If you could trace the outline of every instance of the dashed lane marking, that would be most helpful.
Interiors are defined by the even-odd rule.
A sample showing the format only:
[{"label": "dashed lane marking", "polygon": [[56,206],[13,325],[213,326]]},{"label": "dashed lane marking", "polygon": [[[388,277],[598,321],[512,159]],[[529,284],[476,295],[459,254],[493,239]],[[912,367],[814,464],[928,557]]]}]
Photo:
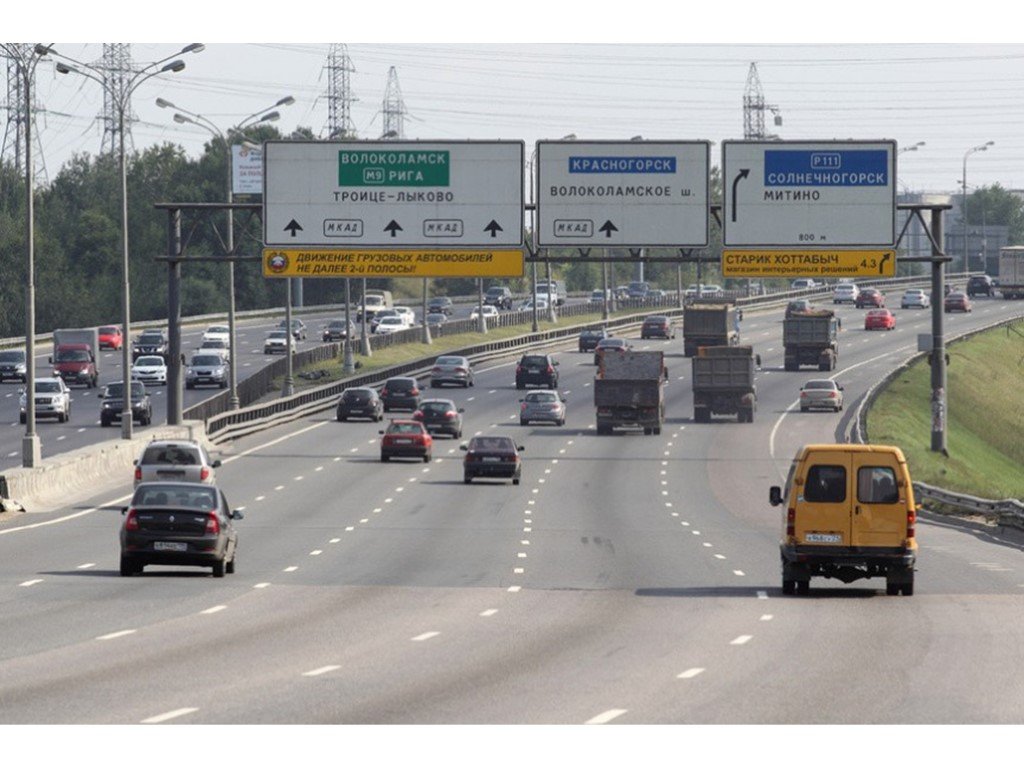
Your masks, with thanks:
[{"label": "dashed lane marking", "polygon": [[198,711],[198,708],[182,708],[174,710],[142,720],[140,724],[157,724],[181,717]]},{"label": "dashed lane marking", "polygon": [[585,724],[590,725],[598,725],[608,723],[626,713],[629,710],[621,709],[611,709],[613,710],[608,710],[588,720]]}]

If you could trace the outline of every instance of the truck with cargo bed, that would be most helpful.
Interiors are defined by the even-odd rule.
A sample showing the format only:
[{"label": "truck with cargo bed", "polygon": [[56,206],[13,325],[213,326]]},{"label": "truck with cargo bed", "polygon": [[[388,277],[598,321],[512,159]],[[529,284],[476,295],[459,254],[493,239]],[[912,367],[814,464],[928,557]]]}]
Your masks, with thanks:
[{"label": "truck with cargo bed", "polygon": [[838,358],[838,322],[833,311],[828,309],[814,309],[796,312],[783,320],[783,344],[785,349],[784,366],[786,371],[797,371],[802,365],[815,365],[821,371],[830,371],[836,369]]},{"label": "truck with cargo bed", "polygon": [[667,370],[664,363],[664,353],[660,351],[627,351],[620,354],[602,356],[594,386],[594,399],[596,410],[596,428],[599,435],[611,434],[615,428],[641,428],[645,435],[660,434],[664,418],[664,388],[667,377]]},{"label": "truck with cargo bed", "polygon": [[1001,249],[999,259],[998,288],[1004,299],[1017,299],[1024,298],[1024,246],[1010,246]]},{"label": "truck with cargo bed", "polygon": [[701,347],[696,356],[692,358],[692,385],[694,408],[694,421],[698,423],[709,423],[712,415],[735,415],[740,423],[752,423],[756,409],[756,392],[754,382],[755,357],[751,346],[719,347]]},{"label": "truck with cargo bed", "polygon": [[684,348],[685,356],[693,358],[700,346],[735,346],[739,344],[738,323],[739,319],[738,310],[734,305],[719,302],[711,303],[694,302],[685,307],[683,321]]},{"label": "truck with cargo bed", "polygon": [[53,375],[62,379],[69,386],[77,384],[92,388],[97,387],[99,372],[99,336],[97,328],[81,328],[79,329],[58,329],[53,332],[54,354],[48,359],[53,365]]}]

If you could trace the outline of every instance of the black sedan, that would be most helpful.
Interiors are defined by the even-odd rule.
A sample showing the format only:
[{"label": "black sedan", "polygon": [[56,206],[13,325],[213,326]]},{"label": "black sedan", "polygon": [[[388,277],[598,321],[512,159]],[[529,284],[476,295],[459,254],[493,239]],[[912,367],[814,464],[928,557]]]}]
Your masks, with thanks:
[{"label": "black sedan", "polygon": [[322,332],[322,341],[327,342],[340,341],[355,336],[355,331],[354,324],[350,321],[346,324],[345,320],[331,320]]},{"label": "black sedan", "polygon": [[146,565],[193,566],[210,567],[216,578],[235,571],[237,533],[232,522],[244,517],[239,510],[231,510],[223,493],[217,486],[203,483],[145,482],[136,487],[130,505],[122,510],[124,518],[120,534],[120,575],[125,576],[141,574]]},{"label": "black sedan", "polygon": [[456,407],[453,401],[445,399],[427,399],[421,401],[419,408],[413,415],[413,420],[421,422],[431,434],[442,433],[448,434],[457,439],[462,438],[462,426],[464,409]]},{"label": "black sedan", "polygon": [[578,348],[580,352],[593,351],[601,340],[609,337],[608,332],[604,329],[585,329],[580,334],[578,342]]},{"label": "black sedan", "polygon": [[675,339],[675,332],[668,317],[663,315],[656,315],[645,318],[641,328],[641,339],[656,338]]},{"label": "black sedan", "polygon": [[342,422],[354,417],[363,418],[368,418],[372,421],[378,422],[383,420],[384,414],[384,404],[376,390],[370,387],[351,387],[343,391],[337,407],[336,416],[337,421]]},{"label": "black sedan", "polygon": [[496,478],[511,478],[513,485],[518,485],[521,479],[522,465],[519,454],[525,448],[516,444],[512,438],[503,436],[475,436],[468,443],[461,446],[461,450],[466,452],[464,459],[464,483],[469,484],[475,477]]}]

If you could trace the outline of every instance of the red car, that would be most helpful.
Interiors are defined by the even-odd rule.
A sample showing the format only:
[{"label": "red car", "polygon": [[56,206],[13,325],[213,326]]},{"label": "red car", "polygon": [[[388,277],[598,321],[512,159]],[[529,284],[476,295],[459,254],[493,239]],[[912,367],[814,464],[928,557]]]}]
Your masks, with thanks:
[{"label": "red car", "polygon": [[855,301],[856,308],[871,307],[881,308],[885,306],[885,296],[879,290],[872,288],[865,288],[860,291]]},{"label": "red car", "polygon": [[387,430],[379,431],[383,437],[381,443],[381,462],[387,462],[392,457],[422,458],[425,464],[431,462],[433,439],[422,422],[411,420],[392,420]]},{"label": "red car", "polygon": [[953,292],[946,296],[944,300],[944,312],[949,313],[953,311],[961,311],[969,313],[973,310],[969,297],[965,293],[959,292]]},{"label": "red car", "polygon": [[106,348],[116,350],[121,350],[123,343],[123,338],[121,329],[116,326],[103,326],[98,328],[98,341],[101,349]]},{"label": "red car", "polygon": [[887,309],[874,309],[867,312],[865,319],[865,330],[874,330],[878,329],[885,330],[895,330],[895,317],[891,311]]}]

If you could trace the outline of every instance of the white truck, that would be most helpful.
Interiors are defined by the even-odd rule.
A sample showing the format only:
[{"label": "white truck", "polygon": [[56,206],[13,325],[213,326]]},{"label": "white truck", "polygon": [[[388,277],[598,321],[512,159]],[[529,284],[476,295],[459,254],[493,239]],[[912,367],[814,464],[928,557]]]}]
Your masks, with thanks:
[{"label": "white truck", "polygon": [[1004,299],[1015,299],[1024,298],[1024,246],[1010,246],[1001,248],[999,259],[998,288]]}]

